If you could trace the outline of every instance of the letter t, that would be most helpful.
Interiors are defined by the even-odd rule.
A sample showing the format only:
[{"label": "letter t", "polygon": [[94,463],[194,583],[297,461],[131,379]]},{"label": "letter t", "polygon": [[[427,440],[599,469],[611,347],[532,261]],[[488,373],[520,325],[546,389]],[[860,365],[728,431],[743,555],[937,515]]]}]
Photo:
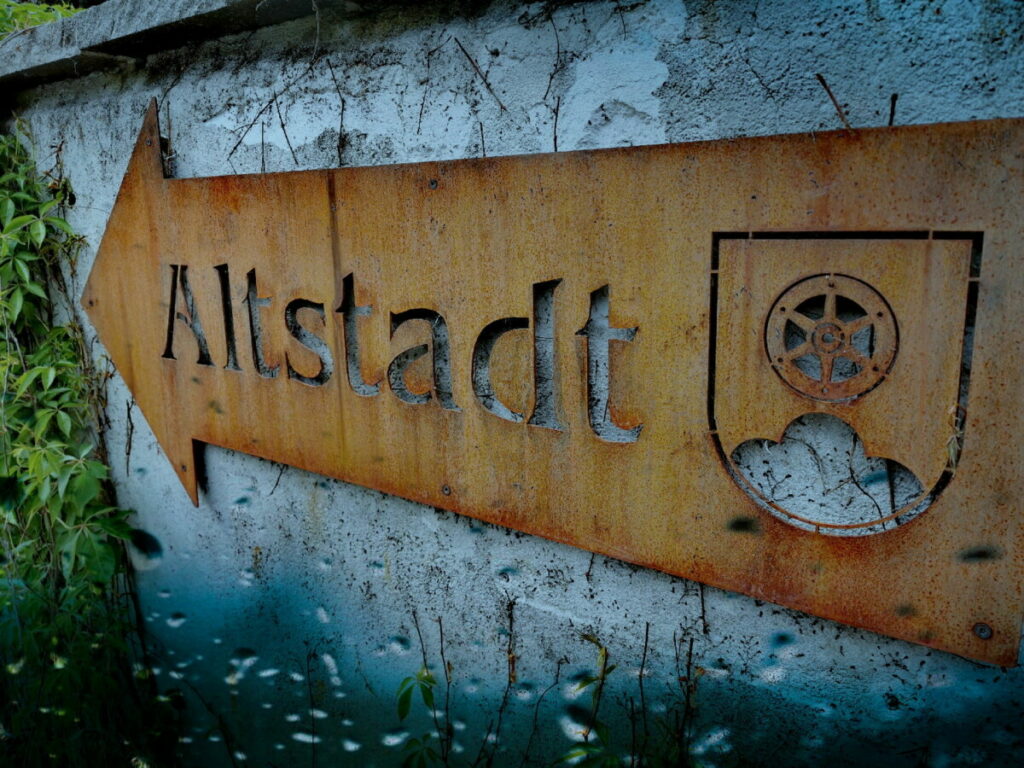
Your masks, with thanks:
[{"label": "letter t", "polygon": [[588,323],[576,334],[587,337],[588,356],[588,411],[590,425],[596,435],[606,441],[623,443],[636,441],[642,429],[642,424],[629,429],[624,429],[615,424],[609,412],[609,401],[611,386],[610,355],[610,345],[612,341],[630,342],[635,338],[638,328],[616,328],[610,326],[609,287],[605,285],[592,293]]}]

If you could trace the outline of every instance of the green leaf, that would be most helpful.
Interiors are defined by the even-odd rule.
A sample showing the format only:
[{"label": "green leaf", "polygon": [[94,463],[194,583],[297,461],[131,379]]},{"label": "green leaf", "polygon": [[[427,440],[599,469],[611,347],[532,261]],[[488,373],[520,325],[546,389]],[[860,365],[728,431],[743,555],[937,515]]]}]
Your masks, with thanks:
[{"label": "green leaf", "polygon": [[108,478],[109,470],[107,466],[101,462],[91,460],[86,462],[86,471],[89,476],[98,480],[102,480]]},{"label": "green leaf", "polygon": [[75,467],[69,464],[63,467],[58,474],[57,489],[57,493],[60,498],[64,497],[68,483],[74,471]]},{"label": "green leaf", "polygon": [[71,432],[72,424],[70,416],[65,411],[58,411],[56,417],[59,428],[65,437],[69,437]]},{"label": "green leaf", "polygon": [[42,369],[38,368],[33,368],[20,376],[15,391],[15,397],[20,398],[39,375]]},{"label": "green leaf", "polygon": [[56,228],[62,231],[69,236],[74,236],[74,232],[68,223],[63,219],[55,217],[46,217],[44,220],[47,224]]},{"label": "green leaf", "polygon": [[4,225],[3,234],[9,235],[19,231],[37,218],[27,215],[23,215],[12,219]]},{"label": "green leaf", "polygon": [[397,704],[397,713],[400,721],[403,721],[408,715],[410,711],[412,694],[414,689],[413,686],[408,686],[399,694]]},{"label": "green leaf", "polygon": [[576,687],[576,691],[581,691],[585,689],[597,681],[597,677],[591,675],[587,675],[580,680]]},{"label": "green leaf", "polygon": [[56,368],[51,366],[46,368],[41,378],[44,388],[48,390],[53,383],[56,376]]},{"label": "green leaf", "polygon": [[41,246],[46,236],[46,223],[40,219],[35,219],[29,226],[29,230],[30,236],[37,247]]},{"label": "green leaf", "polygon": [[13,263],[16,270],[23,281],[27,283],[31,281],[31,277],[28,266],[24,261],[16,258]]},{"label": "green leaf", "polygon": [[420,691],[423,702],[428,709],[428,710],[433,711],[434,707],[434,699],[432,686],[426,685],[420,685]]},{"label": "green leaf", "polygon": [[99,480],[87,473],[79,475],[72,480],[70,486],[71,497],[76,503],[80,509],[84,509],[86,505],[98,495],[100,491]]},{"label": "green leaf", "polygon": [[37,438],[41,439],[54,415],[54,410],[44,410],[37,412],[37,421],[33,433]]},{"label": "green leaf", "polygon": [[7,198],[0,203],[0,224],[6,226],[13,217],[15,213],[15,205],[13,199]]},{"label": "green leaf", "polygon": [[122,540],[130,540],[133,528],[123,519],[111,518],[104,518],[97,521],[97,526],[109,535]]},{"label": "green leaf", "polygon": [[80,553],[84,561],[85,574],[89,581],[107,583],[112,579],[116,568],[116,558],[113,548],[107,543],[99,539],[95,534],[91,532],[82,537],[79,547]]},{"label": "green leaf", "polygon": [[12,322],[16,321],[20,314],[24,303],[24,294],[20,288],[16,288],[12,293],[9,305],[10,307],[11,320]]},{"label": "green leaf", "polygon": [[559,763],[566,763],[578,760],[595,754],[600,749],[593,745],[580,743],[562,755],[556,762]]},{"label": "green leaf", "polygon": [[61,562],[62,570],[65,580],[70,580],[72,574],[74,570],[80,533],[80,529],[72,529],[58,537],[58,546],[61,556]]}]

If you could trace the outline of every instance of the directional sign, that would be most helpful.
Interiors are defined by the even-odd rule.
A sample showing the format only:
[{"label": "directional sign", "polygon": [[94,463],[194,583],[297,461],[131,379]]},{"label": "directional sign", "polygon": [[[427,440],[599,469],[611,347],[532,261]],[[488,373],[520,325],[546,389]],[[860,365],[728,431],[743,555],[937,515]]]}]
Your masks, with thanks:
[{"label": "directional sign", "polygon": [[[1024,121],[997,121],[366,168],[187,179],[164,178],[155,104],[147,115],[81,301],[193,502],[198,502],[197,447],[210,442],[926,645],[1005,665],[1016,664],[1022,609],[1021,439],[1024,277]],[[819,511],[814,497],[780,494],[738,457],[756,439],[765,451],[823,417],[840,419],[856,432],[867,455],[886,459],[904,489],[861,519],[837,519]],[[868,480],[852,475],[838,485],[861,488]]]}]

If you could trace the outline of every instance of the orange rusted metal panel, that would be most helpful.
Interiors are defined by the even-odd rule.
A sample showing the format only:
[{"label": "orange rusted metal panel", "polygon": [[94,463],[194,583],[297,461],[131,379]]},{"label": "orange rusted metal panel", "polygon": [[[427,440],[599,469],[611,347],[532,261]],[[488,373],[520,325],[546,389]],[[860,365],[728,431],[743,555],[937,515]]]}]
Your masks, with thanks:
[{"label": "orange rusted metal panel", "polygon": [[[198,499],[194,446],[210,443],[286,463],[904,639],[1002,665],[1015,665],[1022,612],[1021,436],[1024,275],[1024,121],[996,121],[382,167],[175,180],[163,176],[155,109],[150,108],[82,302],[193,501]],[[732,456],[749,439],[780,440],[788,424],[809,412],[833,415],[855,428],[869,454],[898,461],[921,481],[921,496],[879,520],[836,525],[759,493]]]}]

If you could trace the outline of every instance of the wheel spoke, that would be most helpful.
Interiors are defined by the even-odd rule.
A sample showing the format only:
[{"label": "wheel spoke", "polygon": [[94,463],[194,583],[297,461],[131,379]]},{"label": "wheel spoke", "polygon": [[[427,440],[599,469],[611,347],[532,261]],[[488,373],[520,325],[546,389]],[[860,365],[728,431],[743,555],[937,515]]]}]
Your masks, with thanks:
[{"label": "wheel spoke", "polygon": [[868,369],[872,364],[871,359],[852,346],[848,344],[842,352],[841,356],[852,361],[862,370]]},{"label": "wheel spoke", "polygon": [[865,315],[843,324],[848,338],[850,338],[857,333],[865,328],[873,325],[873,321],[870,315]]},{"label": "wheel spoke", "polygon": [[831,383],[834,361],[834,355],[830,353],[823,353],[819,355],[821,365],[821,383],[827,386]]},{"label": "wheel spoke", "polygon": [[837,324],[836,307],[836,293],[834,290],[830,289],[825,295],[823,322]]},{"label": "wheel spoke", "polygon": [[813,333],[819,322],[799,312],[794,312],[787,318],[803,331],[808,339]]},{"label": "wheel spoke", "polygon": [[784,359],[788,361],[792,361],[800,358],[806,355],[813,353],[813,348],[810,341],[805,341],[793,349],[789,350],[785,353]]}]

